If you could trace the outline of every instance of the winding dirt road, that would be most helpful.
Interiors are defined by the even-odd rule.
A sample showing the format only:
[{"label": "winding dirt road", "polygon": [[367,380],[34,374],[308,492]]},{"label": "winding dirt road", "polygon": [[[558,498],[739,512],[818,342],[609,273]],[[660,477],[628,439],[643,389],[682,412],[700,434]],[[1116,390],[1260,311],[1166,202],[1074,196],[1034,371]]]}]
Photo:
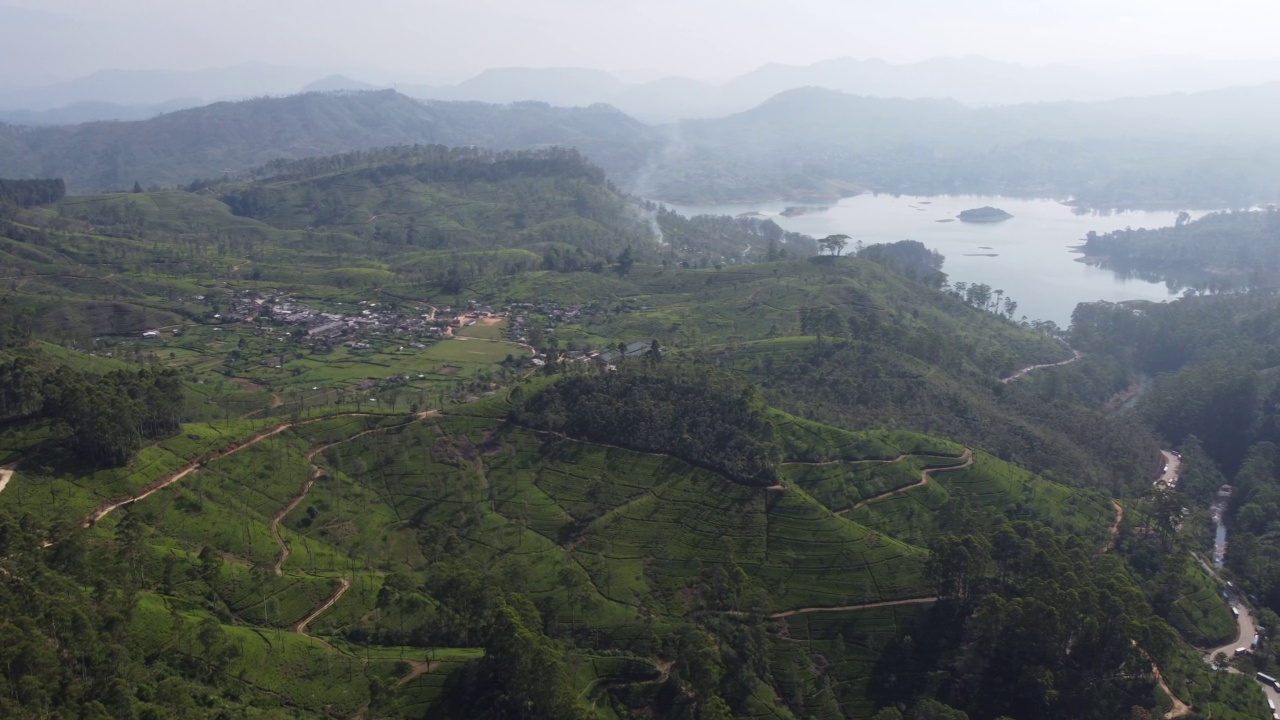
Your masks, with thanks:
[{"label": "winding dirt road", "polygon": [[1158,666],[1152,663],[1152,672],[1160,688],[1168,697],[1172,704],[1172,708],[1164,716],[1165,720],[1173,720],[1187,715],[1191,712],[1191,708],[1177,697],[1172,691],[1165,680]]},{"label": "winding dirt road", "polygon": [[433,661],[425,662],[414,663],[409,672],[395,682],[395,687],[400,687],[407,684],[419,676],[433,672],[439,666],[438,662]]},{"label": "winding dirt road", "polygon": [[876,602],[857,605],[829,607],[807,607],[776,613],[768,616],[772,619],[782,619],[804,614],[854,611],[868,609],[899,606],[923,604],[931,604],[937,602],[938,597],[926,597],[901,600]]},{"label": "winding dirt road", "polygon": [[[282,576],[282,566],[290,554],[288,546],[284,541],[279,531],[279,523],[303,501],[316,481],[323,474],[323,470],[312,461],[317,454],[337,445],[350,442],[373,433],[404,427],[404,425],[394,425],[385,427],[369,429],[343,439],[317,447],[308,452],[306,458],[310,465],[310,474],[297,494],[279,511],[270,520],[269,529],[279,549],[278,557],[274,566],[274,573],[278,576]],[[417,421],[440,416],[440,410],[429,410],[413,414],[413,420]]]},{"label": "winding dirt road", "polygon": [[[243,442],[231,444],[211,455],[191,462],[181,469],[142,488],[137,494],[111,500],[97,507],[86,517],[80,526],[87,528],[120,507],[140,501],[160,490],[170,486],[208,463],[231,455],[293,427],[294,423],[285,423],[268,430],[259,432]],[[381,416],[376,414],[355,412],[317,417],[302,422],[301,425],[344,417],[368,417]],[[410,416],[412,422],[439,415],[439,410],[428,410]],[[344,440],[349,441],[374,431],[387,430],[403,426],[399,425],[365,431]]]},{"label": "winding dirt road", "polygon": [[316,480],[323,473],[322,469],[313,464],[309,475],[299,493],[285,506],[272,517],[269,523],[269,529],[279,549],[278,557],[274,565],[274,574],[282,577],[282,567],[290,552],[279,531],[279,523],[301,503],[308,493]]},{"label": "winding dirt road", "polygon": [[971,467],[974,462],[972,449],[966,448],[964,452],[960,457],[964,462],[958,465],[926,468],[921,471],[920,480],[916,483],[877,495],[857,503],[851,507],[837,512],[842,515],[887,497],[909,491],[927,485],[932,474],[958,471]]},{"label": "winding dirt road", "polygon": [[292,423],[286,423],[272,429],[261,432],[240,443],[234,443],[208,457],[193,461],[178,471],[147,485],[139,492],[133,495],[109,501],[96,508],[81,522],[81,527],[87,528],[120,507],[134,503],[146,498],[158,491],[172,485],[209,462],[231,455],[288,429],[292,427]]},{"label": "winding dirt road", "polygon": [[1019,370],[1012,375],[998,381],[1003,384],[1007,384],[1022,378],[1031,373],[1041,369],[1064,366],[1076,362],[1082,358],[1083,354],[1077,350],[1073,350],[1073,357],[1067,360],[1056,363],[1043,364],[1033,365]]},{"label": "winding dirt road", "polygon": [[293,627],[294,632],[301,635],[306,635],[306,629],[308,625],[338,602],[351,586],[350,580],[344,577],[339,579],[340,586],[333,596],[296,625]]}]

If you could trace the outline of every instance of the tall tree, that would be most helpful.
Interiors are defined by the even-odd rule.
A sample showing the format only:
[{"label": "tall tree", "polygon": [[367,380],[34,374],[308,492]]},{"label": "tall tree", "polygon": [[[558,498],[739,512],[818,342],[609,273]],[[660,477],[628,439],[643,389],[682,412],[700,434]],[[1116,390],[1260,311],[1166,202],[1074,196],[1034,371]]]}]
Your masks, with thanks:
[{"label": "tall tree", "polygon": [[819,241],[819,246],[833,255],[839,256],[847,245],[850,239],[849,235],[839,234],[834,234],[826,237]]}]

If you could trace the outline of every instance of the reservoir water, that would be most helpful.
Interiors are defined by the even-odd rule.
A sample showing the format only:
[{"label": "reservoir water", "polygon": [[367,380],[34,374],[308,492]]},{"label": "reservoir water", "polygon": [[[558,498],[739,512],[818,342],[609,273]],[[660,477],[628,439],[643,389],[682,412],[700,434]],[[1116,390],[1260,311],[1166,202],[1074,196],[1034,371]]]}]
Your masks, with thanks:
[{"label": "reservoir water", "polygon": [[[1118,229],[1173,226],[1177,211],[1132,211],[1082,214],[1058,201],[979,196],[945,196],[923,197],[864,194],[821,207],[804,206],[809,211],[784,217],[783,212],[797,203],[778,202],[746,205],[668,206],[683,214],[736,215],[753,212],[772,219],[785,229],[821,238],[833,234],[849,235],[852,244],[860,241],[869,244],[911,239],[919,241],[946,256],[944,268],[950,282],[985,283],[1019,303],[1014,318],[1052,320],[1065,329],[1077,303],[1101,300],[1118,301],[1140,299],[1159,301],[1175,298],[1164,284],[1123,277],[1107,270],[1080,263],[1069,249],[1082,243],[1090,229],[1100,234]],[[964,223],[954,219],[962,210],[993,206],[1011,213],[1013,219],[991,224]]]}]

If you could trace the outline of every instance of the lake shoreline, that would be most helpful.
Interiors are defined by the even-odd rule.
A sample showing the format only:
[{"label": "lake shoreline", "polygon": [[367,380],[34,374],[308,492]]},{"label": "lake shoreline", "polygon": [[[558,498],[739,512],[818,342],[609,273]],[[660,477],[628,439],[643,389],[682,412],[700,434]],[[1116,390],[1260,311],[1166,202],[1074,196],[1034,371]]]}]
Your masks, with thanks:
[{"label": "lake shoreline", "polygon": [[1070,196],[1032,192],[1022,194],[1015,192],[998,195],[987,195],[971,193],[952,193],[935,195],[907,193],[862,187],[834,190],[812,190],[754,195],[750,194],[723,198],[700,197],[696,198],[664,198],[640,192],[636,195],[655,203],[672,206],[756,205],[837,203],[843,200],[864,195],[898,197],[929,198],[970,197],[996,197],[1022,201],[1041,201],[1052,202],[1088,215],[1105,215],[1115,213],[1159,213],[1183,211],[1202,212],[1206,209],[1173,202],[1145,202],[1099,205],[1089,204]]},{"label": "lake shoreline", "polygon": [[[784,211],[798,205],[789,201],[705,206],[669,205],[669,209],[685,215],[709,214],[753,217],[762,221],[772,221],[785,230],[820,238],[835,234],[848,235],[853,243],[871,244],[915,240],[946,257],[943,269],[951,282],[982,283],[1001,290],[1018,304],[1018,315],[1033,320],[1051,320],[1062,327],[1068,326],[1076,305],[1081,302],[1143,300],[1158,302],[1171,298],[1166,286],[1138,277],[1125,277],[1091,263],[1076,262],[1089,231],[1103,233],[1126,227],[1172,227],[1177,213],[1122,212],[1084,213],[1055,199],[1021,199],[1004,196],[918,196],[865,193],[833,203],[813,203],[826,210],[785,215]],[[1001,223],[964,223],[955,218],[961,211],[984,207],[1001,208],[1015,218]]]}]

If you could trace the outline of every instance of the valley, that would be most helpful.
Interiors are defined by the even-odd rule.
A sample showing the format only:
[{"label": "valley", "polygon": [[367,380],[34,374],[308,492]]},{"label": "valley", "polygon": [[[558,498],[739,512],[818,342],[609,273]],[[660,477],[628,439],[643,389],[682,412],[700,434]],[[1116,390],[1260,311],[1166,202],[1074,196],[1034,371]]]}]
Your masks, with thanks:
[{"label": "valley", "polygon": [[[609,140],[608,173],[575,148],[482,149],[464,142],[489,117],[497,139],[522,108],[440,107],[430,145],[413,145],[421,106],[387,107],[407,113],[402,136],[369,128],[362,147],[286,148],[258,169],[202,181],[157,155],[181,188],[74,194],[118,169],[72,181],[0,183],[0,592],[11,640],[0,677],[0,713],[98,717],[401,718],[903,718],[1261,717],[1267,700],[1251,677],[1275,664],[1268,639],[1221,671],[1202,657],[1249,623],[1275,626],[1270,574],[1275,372],[1273,299],[1263,293],[1178,298],[1071,260],[1066,247],[1092,229],[1202,222],[1158,212],[1083,215],[1053,201],[860,194],[816,212],[785,212],[785,204],[679,212],[626,195],[611,179],[628,146]],[[1210,507],[1229,470],[1241,487],[1218,515],[1234,524],[1223,570],[1199,562],[1212,545]],[[987,204],[1013,217],[977,227],[936,221]],[[1221,593],[1226,572],[1257,596],[1238,620]],[[538,122],[575,123],[610,111],[537,108]],[[1152,378],[1129,412],[1105,404],[1140,378]],[[1051,293],[1045,278],[1066,266],[1088,279]],[[188,115],[151,126],[159,150],[166,134]],[[337,103],[353,114],[369,99],[351,96]]]}]

